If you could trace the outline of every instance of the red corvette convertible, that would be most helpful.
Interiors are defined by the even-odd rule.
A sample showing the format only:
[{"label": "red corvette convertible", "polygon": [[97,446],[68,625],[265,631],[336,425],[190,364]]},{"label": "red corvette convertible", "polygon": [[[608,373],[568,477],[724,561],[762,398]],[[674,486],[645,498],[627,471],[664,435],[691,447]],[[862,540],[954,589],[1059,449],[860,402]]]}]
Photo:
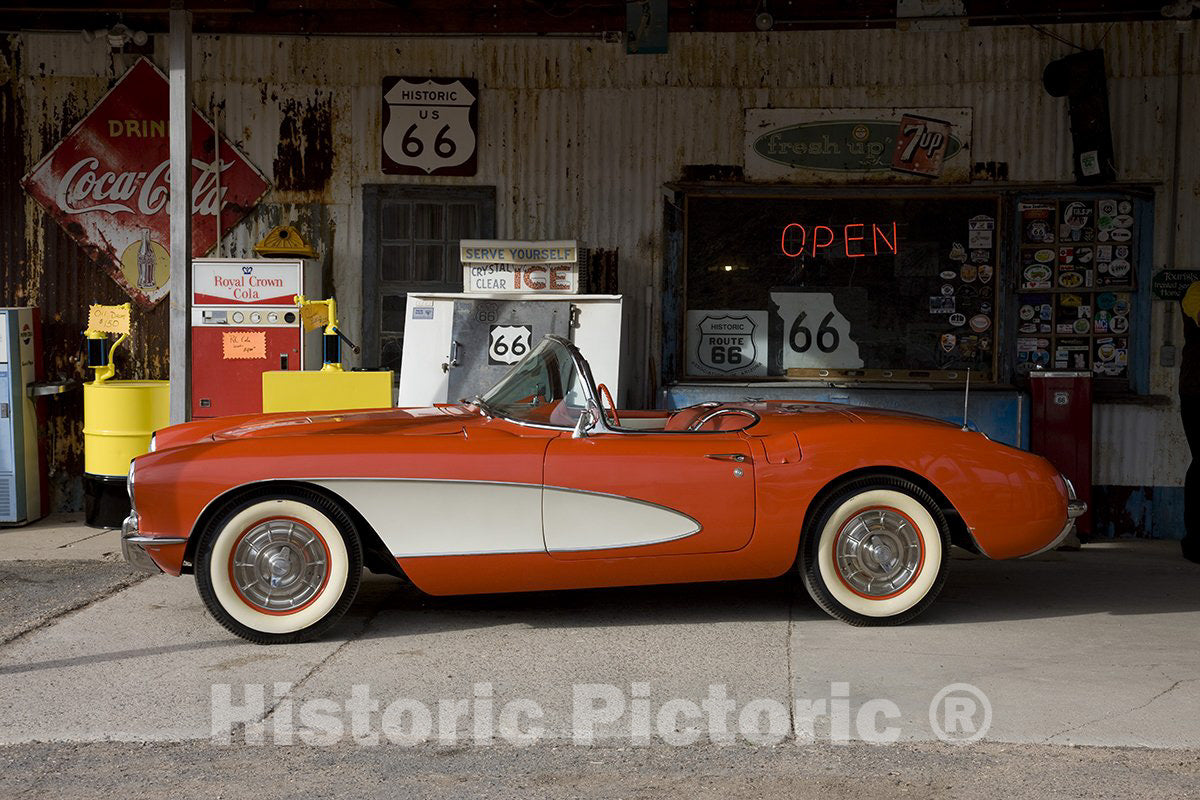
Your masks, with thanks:
[{"label": "red corvette convertible", "polygon": [[1070,485],[1047,461],[943,421],[825,403],[705,403],[673,412],[617,410],[573,344],[548,336],[488,392],[468,403],[425,408],[221,418],[178,425],[157,432],[150,452],[132,463],[128,482],[135,507],[121,534],[127,560],[155,572],[194,574],[200,594],[213,616],[231,632],[258,643],[310,640],[332,626],[355,599],[363,567],[405,578],[425,592],[441,595],[769,578],[797,569],[814,600],[831,615],[854,625],[896,625],[917,616],[932,603],[944,583],[951,543],[996,559],[1026,556],[1055,547],[1084,509]]}]

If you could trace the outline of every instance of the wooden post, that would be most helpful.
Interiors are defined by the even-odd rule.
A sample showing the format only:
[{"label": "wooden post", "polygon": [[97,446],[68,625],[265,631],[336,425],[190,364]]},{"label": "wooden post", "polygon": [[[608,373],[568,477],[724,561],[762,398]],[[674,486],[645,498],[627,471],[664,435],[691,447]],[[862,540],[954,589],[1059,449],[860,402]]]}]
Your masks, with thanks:
[{"label": "wooden post", "polygon": [[170,318],[169,322],[170,338],[169,367],[170,389],[170,423],[177,424],[189,420],[191,402],[190,379],[191,339],[189,309],[192,283],[190,259],[191,255],[192,192],[191,179],[191,56],[192,23],[191,13],[184,10],[182,0],[172,0],[169,16],[169,119],[170,196],[169,203],[170,227]]}]

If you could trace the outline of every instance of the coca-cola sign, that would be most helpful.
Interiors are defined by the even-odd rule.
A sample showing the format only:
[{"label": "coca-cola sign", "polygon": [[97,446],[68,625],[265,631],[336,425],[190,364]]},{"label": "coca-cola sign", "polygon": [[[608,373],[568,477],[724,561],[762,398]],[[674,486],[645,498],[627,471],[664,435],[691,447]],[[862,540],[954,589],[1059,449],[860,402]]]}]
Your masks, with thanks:
[{"label": "coca-cola sign", "polygon": [[[167,295],[170,271],[169,246],[169,143],[167,133],[169,89],[165,76],[145,57],[130,68],[82,121],[23,179],[23,186],[136,301],[149,308]],[[220,230],[227,231],[247,215],[269,187],[265,179],[227,139],[221,139],[218,179],[212,125],[193,109],[192,128],[192,256],[206,255],[217,243],[217,209],[220,204]]]}]

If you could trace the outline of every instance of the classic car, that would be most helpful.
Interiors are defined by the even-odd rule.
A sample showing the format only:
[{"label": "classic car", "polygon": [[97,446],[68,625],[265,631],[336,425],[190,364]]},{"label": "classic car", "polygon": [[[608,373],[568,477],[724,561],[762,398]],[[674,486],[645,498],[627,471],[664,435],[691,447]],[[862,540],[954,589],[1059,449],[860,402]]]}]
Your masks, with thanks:
[{"label": "classic car", "polygon": [[830,615],[853,625],[892,625],[913,619],[933,602],[946,579],[951,544],[997,560],[1032,555],[1056,546],[1084,509],[1067,480],[1044,459],[945,421],[895,412],[829,404],[788,402],[704,403],[673,411],[618,410],[577,349],[566,339],[547,336],[490,390],[468,402],[423,408],[228,417],[186,423],[157,431],[149,453],[134,459],[127,479],[134,508],[122,531],[123,552],[131,563],[155,572],[194,574],[201,598],[219,624],[255,643],[297,642],[325,633],[354,601],[364,568],[397,576],[430,594],[445,595],[773,578],[795,569],[815,602]]}]

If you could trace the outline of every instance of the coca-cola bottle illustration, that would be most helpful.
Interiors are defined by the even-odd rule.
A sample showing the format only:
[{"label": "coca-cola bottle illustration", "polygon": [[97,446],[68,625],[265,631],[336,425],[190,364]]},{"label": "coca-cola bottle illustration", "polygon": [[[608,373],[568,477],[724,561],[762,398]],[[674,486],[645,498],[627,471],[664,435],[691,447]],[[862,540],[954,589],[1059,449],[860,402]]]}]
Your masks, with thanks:
[{"label": "coca-cola bottle illustration", "polygon": [[154,274],[156,261],[151,244],[149,228],[143,228],[141,234],[141,242],[137,257],[137,267],[138,273],[137,284],[139,288],[157,288]]}]

